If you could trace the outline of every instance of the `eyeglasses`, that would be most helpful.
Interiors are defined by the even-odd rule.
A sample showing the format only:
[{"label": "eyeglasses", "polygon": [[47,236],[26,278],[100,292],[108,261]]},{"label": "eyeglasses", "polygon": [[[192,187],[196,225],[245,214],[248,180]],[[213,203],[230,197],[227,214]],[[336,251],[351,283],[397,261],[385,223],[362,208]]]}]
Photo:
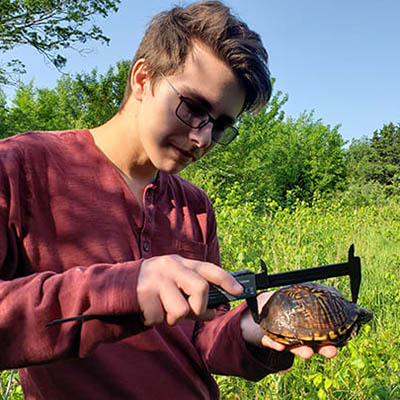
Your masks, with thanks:
[{"label": "eyeglasses", "polygon": [[224,145],[228,144],[238,135],[238,131],[232,124],[222,120],[217,120],[213,118],[202,104],[190,98],[182,96],[162,72],[161,75],[172,89],[178,96],[180,100],[175,112],[178,119],[186,125],[193,129],[201,129],[209,123],[213,123],[212,136],[213,142]]}]

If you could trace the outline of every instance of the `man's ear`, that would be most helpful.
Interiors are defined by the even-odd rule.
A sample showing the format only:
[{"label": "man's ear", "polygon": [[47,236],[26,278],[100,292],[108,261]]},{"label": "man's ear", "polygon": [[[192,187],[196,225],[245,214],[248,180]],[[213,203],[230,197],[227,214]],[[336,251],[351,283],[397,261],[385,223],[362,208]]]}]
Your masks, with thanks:
[{"label": "man's ear", "polygon": [[138,101],[142,101],[146,90],[151,90],[151,75],[147,66],[144,59],[139,59],[132,68],[130,79],[131,95]]}]

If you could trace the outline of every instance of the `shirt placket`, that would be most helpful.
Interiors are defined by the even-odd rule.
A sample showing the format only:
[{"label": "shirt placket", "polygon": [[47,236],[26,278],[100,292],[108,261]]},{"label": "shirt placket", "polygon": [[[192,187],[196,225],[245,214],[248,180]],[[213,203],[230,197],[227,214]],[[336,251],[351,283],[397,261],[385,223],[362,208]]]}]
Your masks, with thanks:
[{"label": "shirt placket", "polygon": [[155,209],[154,201],[155,189],[151,186],[146,188],[143,196],[143,206],[144,216],[143,227],[140,234],[140,246],[143,259],[144,258],[150,258],[152,255],[152,235],[154,219],[154,207]]}]

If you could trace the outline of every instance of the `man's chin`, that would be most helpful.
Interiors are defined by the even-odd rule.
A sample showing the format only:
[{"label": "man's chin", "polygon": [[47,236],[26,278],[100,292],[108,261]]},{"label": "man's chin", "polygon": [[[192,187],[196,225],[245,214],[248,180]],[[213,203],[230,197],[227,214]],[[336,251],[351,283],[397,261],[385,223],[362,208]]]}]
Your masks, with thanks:
[{"label": "man's chin", "polygon": [[158,170],[162,171],[166,173],[173,174],[177,174],[187,167],[187,166],[191,164],[184,165],[186,164],[174,163],[161,163],[163,164],[159,166]]}]

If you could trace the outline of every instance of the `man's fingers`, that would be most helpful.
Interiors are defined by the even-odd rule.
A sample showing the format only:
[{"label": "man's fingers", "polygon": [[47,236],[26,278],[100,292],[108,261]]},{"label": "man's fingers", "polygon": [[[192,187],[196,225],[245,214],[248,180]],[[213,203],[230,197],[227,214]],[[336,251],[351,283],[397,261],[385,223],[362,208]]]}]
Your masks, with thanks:
[{"label": "man's fingers", "polygon": [[215,311],[207,310],[209,290],[209,283],[216,284],[232,295],[238,295],[243,291],[243,287],[227,272],[215,264],[188,259],[177,255],[167,255],[153,258],[143,261],[138,279],[137,290],[138,301],[143,314],[145,325],[153,325],[164,321],[170,325],[174,325],[190,314],[194,318],[201,320],[209,320],[215,316]]},{"label": "man's fingers", "polygon": [[[313,349],[308,346],[303,345],[292,347],[289,351],[295,355],[300,357],[304,359],[310,359],[314,354]],[[268,337],[269,336],[264,335],[261,340],[262,345],[273,349],[278,351],[282,351],[285,349],[285,345],[277,342]],[[337,347],[330,345],[327,345],[319,347],[318,354],[325,356],[323,357],[332,358],[337,355]]]},{"label": "man's fingers", "polygon": [[[214,264],[206,262],[199,262],[195,260],[186,259],[182,259],[182,261],[186,270],[185,273],[178,274],[177,284],[184,292],[188,297],[188,302],[193,313],[195,315],[199,316],[205,313],[207,308],[209,291],[209,283],[217,285],[221,287],[232,295],[238,295],[243,291],[243,287],[227,272],[218,266]],[[206,314],[211,316],[211,313]]]},{"label": "man's fingers", "polygon": [[285,349],[285,345],[282,344],[275,341],[268,337],[269,336],[264,335],[261,340],[262,345],[278,351],[282,351]]},{"label": "man's fingers", "polygon": [[220,267],[214,264],[206,262],[197,262],[193,260],[187,260],[186,258],[185,262],[189,261],[188,267],[194,270],[198,274],[211,283],[220,287],[229,293],[233,295],[239,295],[243,292],[243,288],[232,275]]},{"label": "man's fingers", "polygon": [[304,359],[310,359],[314,354],[314,352],[312,348],[307,346],[297,346],[290,349],[290,352],[297,356],[298,356]]},{"label": "man's fingers", "polygon": [[338,351],[336,347],[331,345],[325,345],[327,346],[323,346],[319,349],[318,353],[326,357],[327,358],[332,358],[336,356]]},{"label": "man's fingers", "polygon": [[[308,346],[297,346],[290,349],[292,353],[305,359],[310,359],[314,354],[314,352],[312,348]],[[324,345],[326,346],[321,346],[318,350],[318,354],[319,354],[327,358],[332,358],[336,356],[337,354],[337,349],[335,346],[331,345]]]},{"label": "man's fingers", "polygon": [[165,319],[168,325],[172,326],[177,324],[180,320],[187,316],[190,311],[188,303],[182,293],[172,281],[165,281],[160,292],[160,299],[165,311]]},{"label": "man's fingers", "polygon": [[176,285],[188,296],[187,301],[189,304],[191,310],[194,315],[200,315],[206,311],[208,302],[209,286],[208,282],[201,276],[192,270],[188,269],[185,273],[179,274],[176,280]]},{"label": "man's fingers", "polygon": [[[301,357],[305,359],[309,359],[310,358],[314,355],[314,351],[308,346],[296,346],[298,347],[293,347],[290,351],[294,354]],[[318,350],[318,354],[319,354],[327,358],[332,358],[336,356],[337,354],[337,349],[335,346],[331,345],[323,345],[325,346],[321,346]]]},{"label": "man's fingers", "polygon": [[163,322],[165,317],[164,310],[162,305],[158,296],[149,296],[147,298],[146,307],[142,311],[143,318],[145,326],[151,326]]}]

